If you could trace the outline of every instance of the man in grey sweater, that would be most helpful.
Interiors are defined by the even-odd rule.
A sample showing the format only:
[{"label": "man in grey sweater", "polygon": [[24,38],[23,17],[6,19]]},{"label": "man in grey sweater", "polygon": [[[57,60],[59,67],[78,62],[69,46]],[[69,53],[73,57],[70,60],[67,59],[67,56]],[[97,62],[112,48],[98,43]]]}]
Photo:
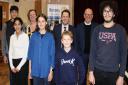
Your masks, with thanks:
[{"label": "man in grey sweater", "polygon": [[89,80],[92,85],[123,85],[124,75],[126,67],[127,48],[126,43],[126,34],[124,28],[120,25],[114,22],[114,19],[117,13],[117,7],[118,7],[116,2],[114,1],[105,1],[101,3],[101,5],[100,10],[104,20],[104,23],[100,25],[95,28],[93,34],[92,33],[91,47],[89,61],[89,65],[90,69],[89,74]]}]

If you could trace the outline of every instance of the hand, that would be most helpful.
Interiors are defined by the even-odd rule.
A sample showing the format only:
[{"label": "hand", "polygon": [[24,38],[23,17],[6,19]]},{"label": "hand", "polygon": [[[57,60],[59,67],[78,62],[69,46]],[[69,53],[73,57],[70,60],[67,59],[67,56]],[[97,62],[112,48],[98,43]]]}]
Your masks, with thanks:
[{"label": "hand", "polygon": [[90,73],[89,71],[89,82],[93,85],[95,84],[95,78],[92,70]]},{"label": "hand", "polygon": [[123,85],[124,79],[123,77],[119,76],[116,82],[116,85]]},{"label": "hand", "polygon": [[15,68],[16,72],[19,72],[20,70],[21,69]]},{"label": "hand", "polygon": [[14,68],[13,68],[10,70],[14,73],[16,73],[16,69]]},{"label": "hand", "polygon": [[31,73],[28,74],[28,79],[32,79]]},{"label": "hand", "polygon": [[52,81],[53,75],[53,71],[50,71],[50,72],[48,76],[48,81]]},{"label": "hand", "polygon": [[5,55],[3,58],[3,60],[5,64],[8,63],[8,59]]}]

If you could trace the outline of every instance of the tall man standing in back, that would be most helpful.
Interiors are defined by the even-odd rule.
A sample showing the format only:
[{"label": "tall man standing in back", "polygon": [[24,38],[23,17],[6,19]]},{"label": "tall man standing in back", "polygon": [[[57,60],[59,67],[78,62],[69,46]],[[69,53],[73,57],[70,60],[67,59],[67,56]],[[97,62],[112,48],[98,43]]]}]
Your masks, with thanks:
[{"label": "tall man standing in back", "polygon": [[93,10],[90,8],[86,8],[83,15],[84,17],[84,22],[81,23],[77,25],[76,30],[76,35],[77,49],[79,53],[83,60],[85,68],[86,73],[85,76],[85,82],[84,80],[83,85],[86,85],[87,78],[88,64],[89,60],[90,48],[91,36],[92,32],[97,25],[97,23],[93,22],[92,23],[93,15]]},{"label": "tall man standing in back", "polygon": [[[10,11],[10,13],[11,19],[4,23],[2,29],[2,52],[4,63],[8,63],[8,52],[10,40],[10,36],[14,33],[15,29],[14,30],[13,23],[14,19],[18,16],[18,12],[19,10],[17,6],[11,6]],[[10,76],[10,81],[11,81],[11,74]],[[12,85],[11,82],[10,82],[10,85]]]}]

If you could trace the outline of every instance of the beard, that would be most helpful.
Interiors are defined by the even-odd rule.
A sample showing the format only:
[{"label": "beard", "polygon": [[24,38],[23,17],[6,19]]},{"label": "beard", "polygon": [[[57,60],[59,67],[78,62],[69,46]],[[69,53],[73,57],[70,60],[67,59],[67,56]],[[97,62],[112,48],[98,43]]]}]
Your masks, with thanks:
[{"label": "beard", "polygon": [[110,20],[106,20],[103,22],[107,23],[111,23],[109,22],[113,21],[114,17],[113,16]]}]

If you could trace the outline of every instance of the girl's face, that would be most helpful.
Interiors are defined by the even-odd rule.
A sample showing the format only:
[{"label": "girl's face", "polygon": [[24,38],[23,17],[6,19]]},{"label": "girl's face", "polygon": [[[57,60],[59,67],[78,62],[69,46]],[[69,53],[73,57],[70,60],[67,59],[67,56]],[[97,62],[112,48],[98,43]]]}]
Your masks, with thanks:
[{"label": "girl's face", "polygon": [[39,16],[38,21],[37,23],[40,30],[45,29],[46,24],[47,24],[46,20],[42,17],[40,17]]},{"label": "girl's face", "polygon": [[20,33],[21,31],[22,26],[19,20],[16,20],[14,24],[14,26],[16,33]]}]

